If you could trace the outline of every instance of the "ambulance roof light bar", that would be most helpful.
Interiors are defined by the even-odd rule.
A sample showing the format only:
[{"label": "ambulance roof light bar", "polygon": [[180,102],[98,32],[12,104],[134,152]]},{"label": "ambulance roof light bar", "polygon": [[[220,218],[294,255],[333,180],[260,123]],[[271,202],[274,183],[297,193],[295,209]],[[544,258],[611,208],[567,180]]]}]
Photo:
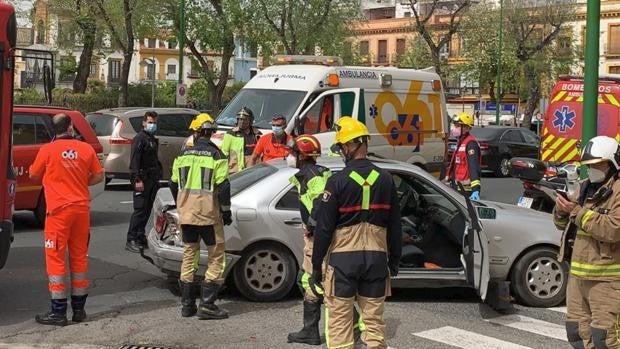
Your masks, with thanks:
[{"label": "ambulance roof light bar", "polygon": [[319,65],[332,66],[343,66],[343,61],[340,57],[334,56],[324,56],[302,55],[275,55],[274,58],[274,65],[299,64]]}]

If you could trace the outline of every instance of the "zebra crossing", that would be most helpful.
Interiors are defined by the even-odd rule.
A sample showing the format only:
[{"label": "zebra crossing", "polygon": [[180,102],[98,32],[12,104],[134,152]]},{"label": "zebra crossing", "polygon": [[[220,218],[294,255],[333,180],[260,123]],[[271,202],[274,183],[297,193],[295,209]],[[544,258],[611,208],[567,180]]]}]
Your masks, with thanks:
[{"label": "zebra crossing", "polygon": [[[487,325],[482,328],[488,328],[492,334],[481,332],[486,332],[479,329],[476,330],[461,328],[457,326],[444,326],[414,333],[412,334],[416,337],[422,338],[438,344],[436,348],[453,347],[465,349],[528,349],[539,348],[540,345],[527,346],[527,340],[523,340],[519,343],[515,343],[502,338],[500,334],[502,329],[508,328],[518,330],[519,335],[522,339],[529,338],[533,335],[539,336],[556,345],[555,348],[567,348],[565,325],[546,321],[517,313],[518,314],[504,315],[483,319],[483,322]],[[566,314],[566,307],[556,307],[544,310],[554,313],[561,313]]]}]

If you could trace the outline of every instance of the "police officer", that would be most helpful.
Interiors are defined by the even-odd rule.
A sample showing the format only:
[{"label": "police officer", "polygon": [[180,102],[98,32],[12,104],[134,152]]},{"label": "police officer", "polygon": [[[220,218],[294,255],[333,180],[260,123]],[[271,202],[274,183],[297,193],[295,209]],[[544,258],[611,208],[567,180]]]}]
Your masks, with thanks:
[{"label": "police officer", "polygon": [[460,183],[468,196],[473,200],[480,201],[481,180],[481,158],[480,147],[477,141],[470,131],[474,124],[474,119],[469,113],[461,112],[453,118],[453,126],[450,134],[458,139],[456,150],[453,154],[444,181],[448,182],[453,185],[456,189],[460,189],[458,185]]},{"label": "police officer", "polygon": [[250,161],[255,147],[261,134],[260,131],[252,126],[254,119],[253,113],[248,107],[243,107],[237,114],[237,126],[225,134],[221,145],[223,153],[229,157],[229,170],[230,174],[238,172],[249,166]]},{"label": "police officer", "polygon": [[606,348],[620,348],[620,184],[617,173],[620,168],[620,151],[618,143],[615,139],[605,136],[598,136],[591,139],[582,150],[581,163],[588,166],[588,179],[581,183],[579,192],[565,197],[558,194],[554,211],[554,223],[560,229],[564,229],[559,259],[563,260],[570,259],[570,273],[567,289],[567,318],[566,327],[568,339],[573,348],[601,349]]},{"label": "police officer", "polygon": [[151,212],[153,204],[159,185],[159,181],[162,177],[162,165],[158,158],[158,139],[154,136],[157,130],[157,113],[153,111],[149,111],[144,114],[142,124],[144,129],[134,137],[132,144],[130,162],[130,180],[134,189],[133,196],[133,205],[134,211],[131,217],[127,235],[126,250],[131,252],[138,253],[147,246],[145,231],[145,227]]},{"label": "police officer", "polygon": [[[370,136],[364,124],[349,117],[341,117],[336,124],[336,146],[345,160],[345,168],[328,179],[317,213],[314,247],[312,258],[312,282],[316,285],[324,284],[324,296],[326,307],[326,340],[328,348],[352,348],[354,344],[353,325],[353,304],[356,300],[361,310],[366,329],[361,338],[369,348],[386,348],[386,330],[383,315],[385,298],[390,292],[389,277],[397,274],[401,254],[402,236],[399,205],[395,186],[390,174],[374,165],[366,158]],[[325,259],[327,265],[323,281],[322,277],[322,265]]]},{"label": "police officer", "polygon": [[104,172],[93,149],[89,144],[74,139],[72,122],[70,117],[64,114],[54,115],[52,122],[55,133],[54,141],[42,146],[29,170],[31,179],[42,179],[46,203],[46,217],[44,230],[46,267],[49,280],[48,286],[51,296],[51,311],[43,314],[36,315],[35,320],[41,324],[62,326],[67,325],[66,258],[66,252],[69,251],[69,272],[71,276],[71,306],[73,313],[72,322],[83,322],[86,317],[85,306],[89,282],[86,276],[88,268],[88,245],[90,233],[90,198],[88,186],[97,184],[104,179]]},{"label": "police officer", "polygon": [[[228,162],[226,157],[216,145],[211,142],[210,137],[218,129],[214,121],[210,116],[202,124],[192,147],[189,147],[174,160],[171,179],[171,190],[176,200],[184,247],[180,276],[180,282],[182,309],[182,317],[190,317],[197,313],[200,319],[222,319],[228,317],[228,312],[214,304],[224,279],[226,261],[225,250],[225,240],[223,226],[232,223],[230,207],[230,185],[228,179]],[[199,286],[193,281],[200,255],[200,239],[207,245],[208,257],[208,266],[201,289],[201,299],[199,309],[195,303],[195,297],[192,290]]]}]

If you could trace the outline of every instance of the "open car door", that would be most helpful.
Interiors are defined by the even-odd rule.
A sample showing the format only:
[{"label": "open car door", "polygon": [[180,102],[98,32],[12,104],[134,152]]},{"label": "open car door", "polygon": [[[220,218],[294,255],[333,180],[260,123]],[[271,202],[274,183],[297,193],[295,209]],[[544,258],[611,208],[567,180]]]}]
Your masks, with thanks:
[{"label": "open car door", "polygon": [[[466,226],[466,231],[463,237],[463,254],[466,271],[467,280],[469,284],[476,288],[482,300],[486,299],[487,290],[490,278],[489,267],[489,246],[487,237],[480,222],[475,208],[468,196],[464,194],[469,218],[469,221]],[[464,192],[463,188],[459,188],[462,193]]]},{"label": "open car door", "polygon": [[330,146],[334,143],[335,137],[335,132],[332,127],[340,117],[346,116],[350,116],[359,120],[365,124],[365,108],[363,105],[363,89],[359,88],[346,88],[326,91],[317,96],[300,114],[295,117],[295,129],[293,133],[297,135],[304,134],[312,134],[318,139],[322,146],[322,154],[328,154]]}]

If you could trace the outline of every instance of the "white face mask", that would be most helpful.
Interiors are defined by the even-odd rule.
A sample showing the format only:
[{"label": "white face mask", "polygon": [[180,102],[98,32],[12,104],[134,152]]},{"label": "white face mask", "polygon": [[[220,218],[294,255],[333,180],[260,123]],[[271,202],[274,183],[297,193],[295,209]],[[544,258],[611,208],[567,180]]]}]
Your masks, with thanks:
[{"label": "white face mask", "polygon": [[606,173],[604,171],[594,168],[590,167],[589,169],[588,167],[588,176],[591,183],[600,183],[604,181],[606,177]]},{"label": "white face mask", "polygon": [[287,166],[291,167],[292,168],[297,168],[297,160],[295,156],[290,154],[288,156],[287,154],[286,160]]}]

